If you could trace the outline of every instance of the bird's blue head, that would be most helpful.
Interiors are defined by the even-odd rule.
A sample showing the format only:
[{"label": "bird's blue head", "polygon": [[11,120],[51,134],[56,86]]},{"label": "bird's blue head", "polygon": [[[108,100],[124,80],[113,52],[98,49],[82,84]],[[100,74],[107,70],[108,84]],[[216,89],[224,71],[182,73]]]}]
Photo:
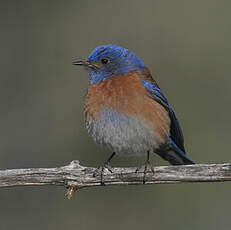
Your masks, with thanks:
[{"label": "bird's blue head", "polygon": [[120,74],[124,74],[134,70],[142,71],[145,68],[144,63],[132,52],[127,49],[121,47],[116,45],[104,45],[98,47],[93,50],[86,61],[77,61],[72,63],[75,65],[81,65],[85,66],[88,71],[90,78],[90,83],[97,83],[115,75]]}]

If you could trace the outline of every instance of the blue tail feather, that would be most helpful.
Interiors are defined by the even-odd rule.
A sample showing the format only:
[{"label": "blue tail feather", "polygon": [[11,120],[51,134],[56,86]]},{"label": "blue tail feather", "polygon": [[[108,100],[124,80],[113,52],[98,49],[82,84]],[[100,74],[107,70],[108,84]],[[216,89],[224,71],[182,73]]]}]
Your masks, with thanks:
[{"label": "blue tail feather", "polygon": [[186,154],[186,153],[179,148],[170,136],[169,139],[175,153],[176,154],[180,157],[184,164],[195,164]]}]

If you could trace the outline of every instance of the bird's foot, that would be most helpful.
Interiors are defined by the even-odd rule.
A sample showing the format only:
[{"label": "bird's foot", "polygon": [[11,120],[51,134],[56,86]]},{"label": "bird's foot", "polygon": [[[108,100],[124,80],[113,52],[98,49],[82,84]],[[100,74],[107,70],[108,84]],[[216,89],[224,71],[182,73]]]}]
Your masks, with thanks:
[{"label": "bird's foot", "polygon": [[111,174],[113,171],[113,170],[109,163],[107,162],[105,163],[96,169],[93,175],[95,177],[99,175],[100,175],[101,183],[101,185],[105,185],[104,180],[104,175],[103,175],[105,170],[108,170]]},{"label": "bird's foot", "polygon": [[154,173],[154,168],[149,160],[147,160],[144,165],[138,168],[137,168],[135,172],[138,173],[139,171],[143,172],[143,184],[147,183],[146,182],[146,176],[147,172],[152,172],[154,175],[155,171]]}]

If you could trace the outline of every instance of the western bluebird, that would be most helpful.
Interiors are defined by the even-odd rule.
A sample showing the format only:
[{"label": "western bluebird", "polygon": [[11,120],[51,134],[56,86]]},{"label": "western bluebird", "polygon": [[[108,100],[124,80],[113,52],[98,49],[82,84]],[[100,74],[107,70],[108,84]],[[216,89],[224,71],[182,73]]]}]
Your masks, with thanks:
[{"label": "western bluebird", "polygon": [[148,69],[140,59],[132,52],[127,49],[114,45],[103,45],[94,49],[87,60],[73,62],[74,65],[79,65],[83,66],[87,69],[90,79],[90,83],[85,98],[85,118],[86,128],[96,142],[108,148],[113,152],[109,159],[102,165],[101,178],[105,167],[108,167],[110,161],[115,154],[123,156],[134,155],[147,154],[147,158],[144,170],[144,180],[146,175],[147,165],[154,171],[149,161],[149,154],[154,152],[173,165],[190,164],[195,164],[185,153],[183,134],[179,123],[172,108],[156,82],[152,77]]}]

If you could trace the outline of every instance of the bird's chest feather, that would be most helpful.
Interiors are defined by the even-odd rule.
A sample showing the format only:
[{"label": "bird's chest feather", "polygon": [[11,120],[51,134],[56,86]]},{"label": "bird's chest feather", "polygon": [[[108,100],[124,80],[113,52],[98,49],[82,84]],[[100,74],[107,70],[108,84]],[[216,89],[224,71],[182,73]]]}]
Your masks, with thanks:
[{"label": "bird's chest feather", "polygon": [[105,145],[118,153],[139,153],[157,148],[160,144],[165,142],[169,132],[169,126],[170,122],[168,112],[158,103],[149,97],[148,93],[142,85],[141,81],[135,73],[130,73],[128,74],[118,75],[96,84],[91,84],[88,89],[85,99],[85,118],[88,131],[98,143]]}]

